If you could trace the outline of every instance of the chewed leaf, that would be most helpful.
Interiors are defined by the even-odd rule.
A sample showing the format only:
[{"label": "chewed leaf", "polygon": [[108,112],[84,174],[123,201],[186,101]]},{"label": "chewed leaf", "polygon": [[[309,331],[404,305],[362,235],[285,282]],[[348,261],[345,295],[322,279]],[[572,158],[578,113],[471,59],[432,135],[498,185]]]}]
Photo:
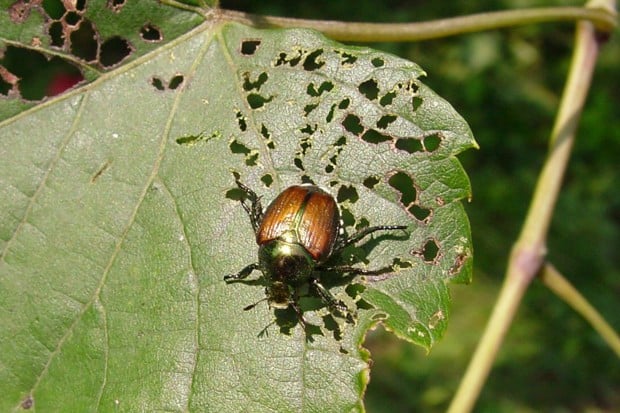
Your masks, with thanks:
[{"label": "chewed leaf", "polygon": [[[423,71],[414,63],[370,49],[344,46],[308,30],[260,30],[214,21],[108,73],[105,77],[0,124],[2,147],[0,154],[0,366],[0,412],[35,406],[42,411],[128,410],[239,411],[323,411],[326,405],[336,411],[360,410],[368,373],[368,354],[360,346],[366,331],[380,321],[399,336],[428,348],[442,336],[449,317],[448,281],[468,281],[471,275],[472,251],[468,222],[460,201],[470,196],[469,182],[455,155],[476,145],[464,119],[420,81]],[[369,225],[407,225],[406,232],[379,234],[345,251],[339,263],[375,269],[393,265],[394,271],[374,278],[347,280],[325,277],[324,284],[358,316],[355,323],[333,317],[315,296],[302,297],[302,310],[313,327],[306,333],[287,312],[259,304],[250,311],[242,311],[266,296],[257,271],[248,284],[227,285],[222,278],[257,260],[257,248],[250,221],[239,202],[233,172],[268,202],[288,185],[311,181],[324,187],[339,201],[347,233]],[[68,399],[60,389],[72,388],[80,396]],[[148,26],[139,34],[149,39],[158,35]]]}]

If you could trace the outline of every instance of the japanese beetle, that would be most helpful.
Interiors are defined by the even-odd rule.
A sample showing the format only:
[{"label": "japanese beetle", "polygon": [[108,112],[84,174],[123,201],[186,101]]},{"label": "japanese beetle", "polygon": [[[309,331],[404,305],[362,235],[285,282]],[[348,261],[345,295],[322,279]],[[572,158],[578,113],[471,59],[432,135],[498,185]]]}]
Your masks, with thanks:
[{"label": "japanese beetle", "polygon": [[[387,225],[367,227],[349,237],[344,233],[338,205],[334,197],[318,186],[307,184],[291,186],[279,194],[264,212],[258,195],[237,178],[235,182],[244,195],[241,199],[241,204],[248,214],[255,233],[258,246],[258,262],[250,264],[237,273],[225,276],[224,280],[228,283],[245,279],[256,269],[261,270],[266,286],[266,298],[260,301],[267,300],[270,307],[280,309],[292,307],[295,311],[300,322],[305,328],[306,324],[298,303],[301,289],[306,286],[313,290],[326,305],[332,314],[352,321],[353,317],[344,303],[338,300],[320,281],[320,274],[326,272],[354,275],[376,275],[392,270],[392,267],[370,270],[349,266],[328,266],[327,262],[347,246],[356,243],[372,233],[379,231],[404,230],[407,226],[397,225]],[[244,308],[246,310],[253,308],[257,302]]]}]

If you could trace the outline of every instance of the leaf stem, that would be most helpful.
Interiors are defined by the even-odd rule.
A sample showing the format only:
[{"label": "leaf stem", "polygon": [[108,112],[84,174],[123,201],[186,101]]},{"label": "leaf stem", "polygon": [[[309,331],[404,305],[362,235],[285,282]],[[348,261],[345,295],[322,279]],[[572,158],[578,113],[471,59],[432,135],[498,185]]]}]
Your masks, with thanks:
[{"label": "leaf stem", "polygon": [[543,269],[540,275],[540,279],[546,286],[567,303],[591,325],[601,336],[617,355],[620,357],[620,337],[598,312],[579,292],[552,264],[546,264]]},{"label": "leaf stem", "polygon": [[260,27],[300,27],[311,28],[322,32],[333,39],[341,41],[374,42],[391,41],[416,41],[432,39],[473,32],[496,29],[513,26],[546,22],[587,20],[592,22],[600,31],[611,32],[616,26],[616,15],[612,9],[602,8],[572,7],[550,7],[489,12],[416,23],[366,23],[320,20],[301,19],[273,16],[264,16],[229,10],[220,10],[219,17],[224,20],[230,20]]},{"label": "leaf stem", "polygon": [[[572,147],[578,122],[590,84],[599,47],[595,28],[590,22],[580,21],[577,25],[575,48],[567,81],[554,127],[550,137],[550,153],[541,172],[522,232],[512,251],[505,280],[492,314],[478,346],[448,411],[450,413],[470,412],[473,407],[488,376],[489,372],[526,289],[534,277],[541,269],[546,251],[546,237]],[[611,0],[607,3],[614,5]]]}]

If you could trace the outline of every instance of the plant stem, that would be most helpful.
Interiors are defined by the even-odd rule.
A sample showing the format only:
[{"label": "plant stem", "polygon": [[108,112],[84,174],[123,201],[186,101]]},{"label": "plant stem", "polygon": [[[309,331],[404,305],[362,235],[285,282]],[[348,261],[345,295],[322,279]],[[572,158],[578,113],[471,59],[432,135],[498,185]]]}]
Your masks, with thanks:
[{"label": "plant stem", "polygon": [[540,276],[541,281],[558,296],[571,306],[574,310],[590,323],[591,325],[600,335],[620,358],[620,337],[590,303],[581,295],[577,289],[570,284],[554,266],[550,264],[546,264]]},{"label": "plant stem", "polygon": [[522,232],[513,249],[509,262],[506,278],[491,317],[459,388],[447,412],[458,413],[471,411],[488,376],[491,367],[524,293],[531,281],[541,269],[546,250],[546,237],[574,139],[578,122],[591,80],[599,46],[595,29],[591,23],[580,21],[577,25],[575,50],[560,106],[550,140],[550,153],[541,172]]},{"label": "plant stem", "polygon": [[425,40],[472,32],[546,22],[565,21],[590,20],[600,31],[611,32],[616,25],[616,14],[611,10],[602,8],[568,7],[553,7],[549,8],[522,9],[490,12],[417,23],[365,23],[319,20],[300,19],[272,16],[261,16],[230,10],[219,10],[219,19],[230,20],[261,27],[299,27],[310,28],[320,31],[331,38],[340,41],[372,42],[393,41],[416,41]]}]

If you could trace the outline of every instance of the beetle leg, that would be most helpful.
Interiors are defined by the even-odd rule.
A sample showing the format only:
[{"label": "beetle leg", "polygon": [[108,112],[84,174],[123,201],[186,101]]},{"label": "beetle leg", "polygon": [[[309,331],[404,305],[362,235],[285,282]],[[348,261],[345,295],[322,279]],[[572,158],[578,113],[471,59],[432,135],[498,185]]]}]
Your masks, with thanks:
[{"label": "beetle leg", "polygon": [[327,304],[330,312],[335,315],[341,316],[349,321],[353,322],[353,317],[347,307],[343,302],[339,300],[316,279],[310,279],[310,284],[315,290],[323,301]]},{"label": "beetle leg", "polygon": [[259,268],[259,264],[257,263],[252,263],[244,268],[236,274],[227,275],[223,278],[227,282],[233,282],[237,280],[241,280],[246,278],[250,275],[252,271]]},{"label": "beetle leg", "polygon": [[403,230],[407,228],[407,226],[397,225],[384,225],[380,226],[374,226],[365,228],[357,232],[349,237],[343,237],[338,240],[335,246],[333,251],[337,252],[343,249],[348,246],[357,242],[369,235],[375,232],[380,231]]},{"label": "beetle leg", "polygon": [[[263,218],[263,210],[262,205],[260,201],[260,197],[251,189],[237,179],[236,182],[237,186],[245,193],[246,199],[242,199],[241,203],[244,209],[247,213],[249,215],[252,226],[255,232],[257,232],[261,222]],[[250,202],[249,206],[246,202],[246,200]]]},{"label": "beetle leg", "polygon": [[291,302],[290,305],[295,311],[297,315],[298,320],[303,329],[306,330],[307,328],[307,323],[304,317],[303,316],[303,312],[295,302]]}]

